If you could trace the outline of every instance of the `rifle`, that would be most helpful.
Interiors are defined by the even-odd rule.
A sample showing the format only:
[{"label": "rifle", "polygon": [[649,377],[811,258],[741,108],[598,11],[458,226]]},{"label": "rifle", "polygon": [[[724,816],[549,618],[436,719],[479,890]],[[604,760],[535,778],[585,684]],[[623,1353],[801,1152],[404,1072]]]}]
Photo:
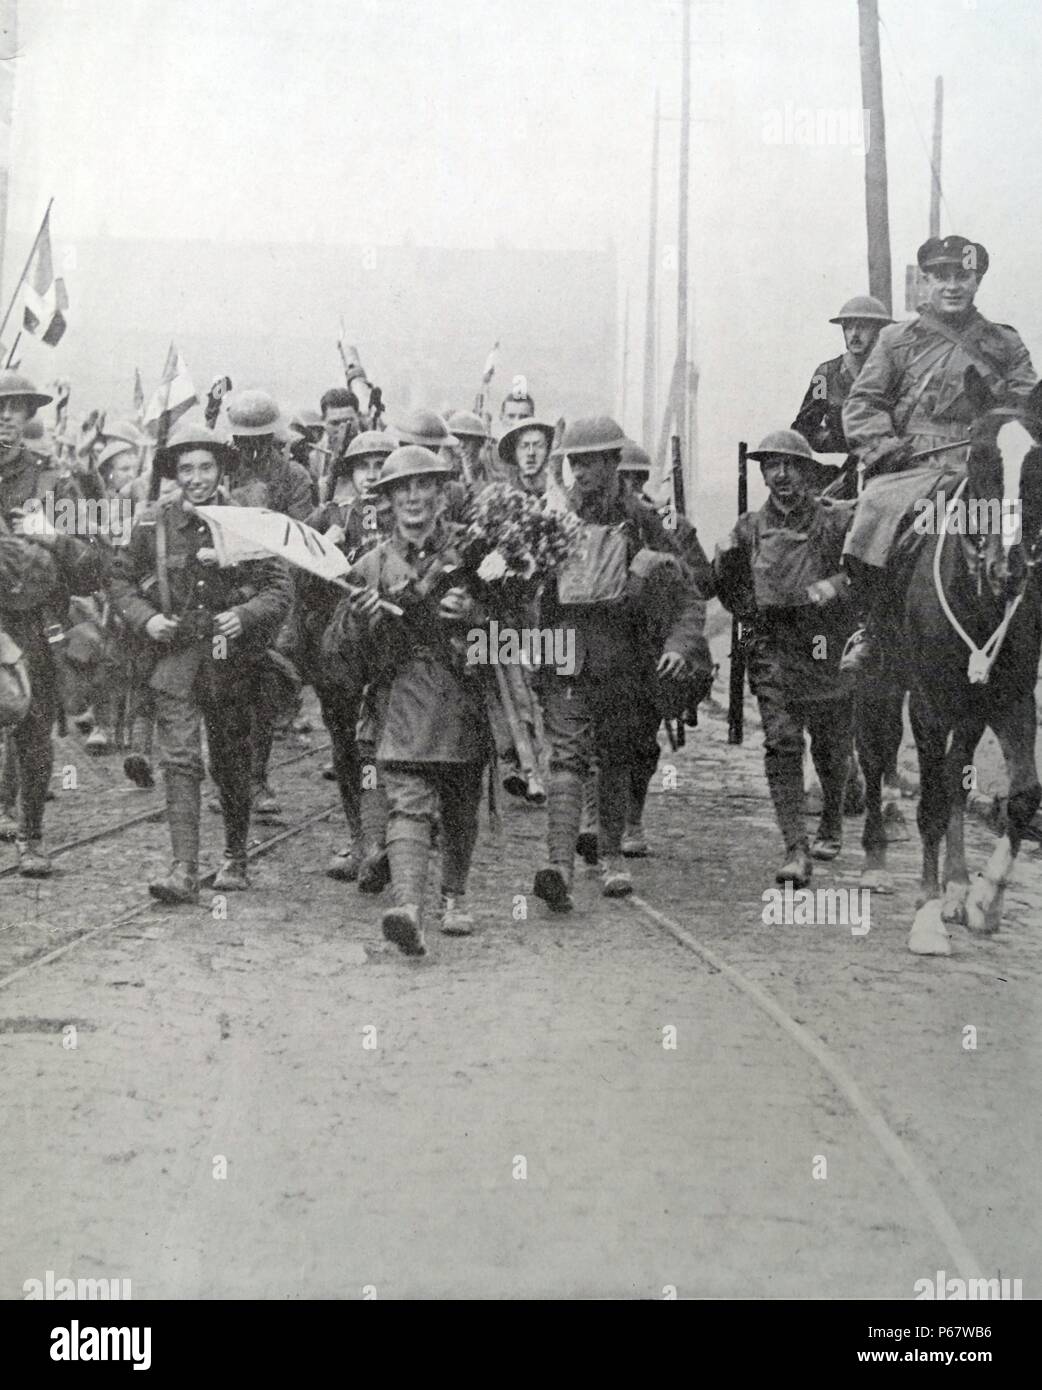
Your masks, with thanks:
[{"label": "rifle", "polygon": [[679,435],[675,434],[671,436],[671,453],[673,500],[673,526],[676,527],[678,519],[686,515],[684,484],[680,440]]},{"label": "rifle", "polygon": [[[735,613],[732,617],[731,634],[729,698],[728,711],[728,744],[739,745],[744,741],[744,694],[746,657],[742,624],[739,616]],[[748,510],[747,443],[743,441],[738,445],[738,511],[739,517]]]}]

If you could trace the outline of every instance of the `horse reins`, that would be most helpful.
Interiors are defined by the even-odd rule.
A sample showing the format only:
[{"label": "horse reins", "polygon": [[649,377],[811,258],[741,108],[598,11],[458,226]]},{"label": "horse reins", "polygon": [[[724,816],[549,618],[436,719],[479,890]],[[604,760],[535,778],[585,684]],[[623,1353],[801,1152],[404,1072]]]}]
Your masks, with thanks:
[{"label": "horse reins", "polygon": [[945,595],[941,567],[941,559],[950,521],[969,481],[967,476],[960,482],[946,510],[940,538],[934,552],[933,574],[936,593],[945,617],[969,650],[967,677],[971,685],[982,685],[987,683],[992,668],[1000,652],[1010,625],[1020,605],[1027,587],[1027,582],[1012,600],[1007,601],[1004,616],[996,629],[982,646],[978,647],[958,620]]}]

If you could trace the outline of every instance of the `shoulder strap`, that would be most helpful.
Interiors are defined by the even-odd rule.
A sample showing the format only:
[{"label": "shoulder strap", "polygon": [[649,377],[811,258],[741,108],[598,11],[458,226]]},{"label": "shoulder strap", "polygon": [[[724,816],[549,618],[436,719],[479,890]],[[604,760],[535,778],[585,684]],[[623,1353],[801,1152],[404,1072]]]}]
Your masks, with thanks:
[{"label": "shoulder strap", "polygon": [[156,574],[161,611],[168,618],[171,614],[171,600],[167,562],[166,508],[158,507],[156,521]]},{"label": "shoulder strap", "polygon": [[984,329],[990,325],[982,318],[975,319],[966,333],[961,333],[932,314],[924,313],[919,316],[924,319],[928,326],[949,342],[961,348],[976,366],[983,368],[988,375],[1003,378],[1004,365],[989,355],[980,344],[979,338]]}]

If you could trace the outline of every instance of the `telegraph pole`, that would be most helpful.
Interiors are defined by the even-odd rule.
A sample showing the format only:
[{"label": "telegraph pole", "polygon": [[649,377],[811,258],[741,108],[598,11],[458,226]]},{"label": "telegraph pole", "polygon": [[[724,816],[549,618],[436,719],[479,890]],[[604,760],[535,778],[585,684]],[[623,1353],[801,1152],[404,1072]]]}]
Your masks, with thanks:
[{"label": "telegraph pole", "polygon": [[657,304],[658,176],[660,128],[659,93],[656,87],[654,110],[653,138],[651,170],[648,260],[646,294],[644,346],[642,420],[642,442],[645,447],[650,447],[654,434],[656,407],[656,372],[657,338],[656,308]]},{"label": "telegraph pole", "polygon": [[686,466],[688,458],[688,267],[690,128],[691,24],[691,0],[683,0],[682,60],[679,177],[679,207],[677,261],[678,286],[677,303],[677,356],[673,382],[673,416],[676,433],[679,437],[682,458]]},{"label": "telegraph pole", "polygon": [[884,107],[877,0],[858,0],[862,99],[864,113],[865,163],[865,183],[869,284],[869,292],[883,303],[889,313],[892,307],[892,280],[889,229]]},{"label": "telegraph pole", "polygon": [[619,415],[620,422],[625,431],[626,422],[629,364],[629,323],[630,295],[628,285],[625,293],[621,366],[621,381]]},{"label": "telegraph pole", "polygon": [[2,296],[3,276],[8,225],[9,187],[18,32],[18,0],[0,0],[0,296]]},{"label": "telegraph pole", "polygon": [[943,101],[943,77],[939,75],[935,78],[934,118],[931,167],[931,187],[929,229],[929,237],[935,238],[940,236],[940,209],[942,153]]}]

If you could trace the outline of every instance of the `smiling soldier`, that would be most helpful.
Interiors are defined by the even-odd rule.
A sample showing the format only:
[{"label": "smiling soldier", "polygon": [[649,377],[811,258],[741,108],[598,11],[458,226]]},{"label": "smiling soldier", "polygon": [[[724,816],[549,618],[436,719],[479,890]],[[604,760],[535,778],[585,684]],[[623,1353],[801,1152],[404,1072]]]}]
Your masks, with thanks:
[{"label": "smiling soldier", "polygon": [[[844,600],[848,582],[841,570],[842,547],[852,504],[815,498],[812,485],[814,457],[802,435],[785,429],[767,435],[749,458],[759,460],[770,498],[758,512],[744,513],[714,559],[717,593],[724,607],[740,616],[750,633],[747,656],[750,685],[758,701],[763,725],[765,773],[785,847],[785,861],[776,876],[777,882],[805,886],[813,872],[810,857],[833,860],[841,850],[842,802],[851,751],[852,698],[838,674],[839,658],[854,621]],[[805,730],[810,732],[812,757],[822,786],[823,812],[814,845],[809,848],[805,822],[803,755]]]},{"label": "smiling soldier", "polygon": [[200,727],[205,724],[212,776],[218,787],[225,832],[224,858],[213,886],[219,893],[247,888],[246,855],[250,818],[250,741],[253,688],[265,664],[265,655],[289,609],[292,591],[287,568],[277,559],[250,561],[220,569],[209,528],[193,508],[223,502],[219,479],[234,468],[236,453],[225,437],[200,420],[185,419],[175,427],[166,446],[156,452],[153,467],[159,477],[173,477],[180,488],[135,526],[129,545],[117,555],[111,587],[111,599],[130,629],[150,639],[157,660],[150,684],[156,693],[157,731],[173,857],[170,873],[150,885],[150,894],[166,904],[198,902],[200,791],[203,774]]}]

